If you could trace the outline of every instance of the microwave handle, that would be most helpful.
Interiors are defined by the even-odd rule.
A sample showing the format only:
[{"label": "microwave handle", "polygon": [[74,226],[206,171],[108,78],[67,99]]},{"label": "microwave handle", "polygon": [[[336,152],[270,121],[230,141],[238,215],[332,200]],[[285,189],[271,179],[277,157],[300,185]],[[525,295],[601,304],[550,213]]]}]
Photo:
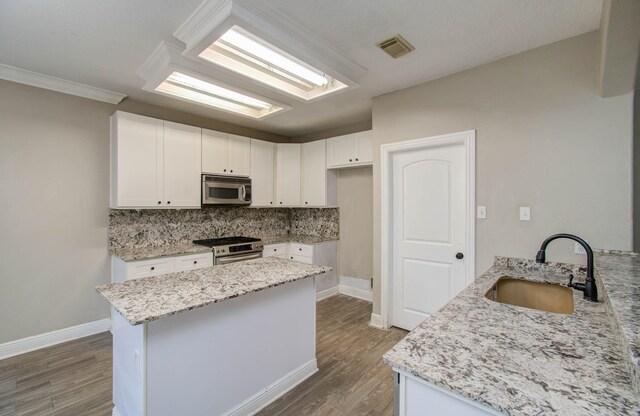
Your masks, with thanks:
[{"label": "microwave handle", "polygon": [[241,187],[241,200],[244,201],[246,200],[246,187],[247,186],[243,185]]}]

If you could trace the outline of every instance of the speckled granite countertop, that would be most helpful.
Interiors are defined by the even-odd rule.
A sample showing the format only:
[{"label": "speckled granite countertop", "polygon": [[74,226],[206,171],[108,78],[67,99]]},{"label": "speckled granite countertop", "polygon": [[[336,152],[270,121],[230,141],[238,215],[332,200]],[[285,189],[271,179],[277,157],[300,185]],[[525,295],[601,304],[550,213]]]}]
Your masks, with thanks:
[{"label": "speckled granite countertop", "polygon": [[184,255],[204,253],[212,253],[212,248],[195,244],[191,242],[180,242],[182,243],[168,244],[154,247],[150,246],[140,247],[112,249],[110,253],[126,262],[152,259],[162,257]]},{"label": "speckled granite countertop", "polygon": [[96,288],[127,321],[133,325],[137,325],[233,298],[324,273],[332,269],[324,266],[309,265],[271,257],[188,271],[130,280],[124,282],[105,285]]},{"label": "speckled granite countertop", "polygon": [[[638,398],[634,391],[625,356],[607,304],[585,301],[581,292],[574,291],[574,313],[568,315],[549,313],[498,303],[485,298],[485,294],[499,278],[503,276],[566,285],[568,272],[579,272],[576,266],[550,263],[542,266],[530,260],[497,258],[494,266],[482,275],[439,311],[428,318],[384,356],[384,361],[400,371],[407,373],[508,415],[621,415],[638,414]],[[580,281],[585,277],[577,275],[576,280]]]},{"label": "speckled granite countertop", "polygon": [[261,240],[263,241],[264,245],[277,244],[288,243],[292,242],[311,245],[316,244],[332,241],[337,241],[340,239],[337,237],[323,237],[306,235],[288,234],[278,235],[260,236]]},{"label": "speckled granite countertop", "polygon": [[628,356],[629,368],[632,373],[636,395],[640,395],[640,255],[633,253],[624,253],[607,252],[595,254],[595,265],[608,298],[609,304],[620,334]]}]

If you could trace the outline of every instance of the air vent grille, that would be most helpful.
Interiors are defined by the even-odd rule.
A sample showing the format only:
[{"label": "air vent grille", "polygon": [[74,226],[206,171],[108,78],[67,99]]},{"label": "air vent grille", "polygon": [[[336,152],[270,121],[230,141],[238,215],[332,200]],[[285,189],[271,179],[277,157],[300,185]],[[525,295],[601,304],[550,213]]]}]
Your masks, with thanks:
[{"label": "air vent grille", "polygon": [[395,59],[407,54],[415,49],[408,41],[399,34],[393,37],[377,43],[378,47]]}]

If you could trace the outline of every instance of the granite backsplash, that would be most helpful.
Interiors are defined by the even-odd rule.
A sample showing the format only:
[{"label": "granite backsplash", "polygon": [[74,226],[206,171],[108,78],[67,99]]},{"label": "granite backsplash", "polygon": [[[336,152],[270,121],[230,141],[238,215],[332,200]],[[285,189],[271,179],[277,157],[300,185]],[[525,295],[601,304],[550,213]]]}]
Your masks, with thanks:
[{"label": "granite backsplash", "polygon": [[176,210],[131,210],[111,209],[109,216],[109,248],[160,246],[198,239],[244,235],[262,235],[299,234],[323,237],[337,237],[339,232],[339,208],[277,208],[211,207],[213,208]]}]

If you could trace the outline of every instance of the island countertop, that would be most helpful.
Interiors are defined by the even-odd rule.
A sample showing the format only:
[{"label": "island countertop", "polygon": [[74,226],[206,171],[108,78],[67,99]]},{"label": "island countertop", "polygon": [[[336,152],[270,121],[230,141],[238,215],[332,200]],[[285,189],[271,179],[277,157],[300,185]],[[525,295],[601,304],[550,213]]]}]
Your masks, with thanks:
[{"label": "island countertop", "polygon": [[[583,272],[576,266],[553,263],[542,265],[529,260],[497,258],[494,265],[440,310],[428,318],[384,356],[384,361],[398,370],[508,415],[629,415],[638,413],[638,402],[628,364],[629,357],[625,353],[607,304],[585,301],[581,292],[574,291],[574,313],[567,315],[543,312],[500,303],[487,299],[484,295],[500,277],[506,276],[534,281],[566,285],[568,274]],[[585,277],[576,275],[576,281]]]},{"label": "island countertop", "polygon": [[135,325],[146,323],[182,312],[198,308],[287,283],[325,273],[332,269],[328,267],[299,263],[272,257],[188,271],[130,280],[100,286],[96,288],[130,324]]}]

